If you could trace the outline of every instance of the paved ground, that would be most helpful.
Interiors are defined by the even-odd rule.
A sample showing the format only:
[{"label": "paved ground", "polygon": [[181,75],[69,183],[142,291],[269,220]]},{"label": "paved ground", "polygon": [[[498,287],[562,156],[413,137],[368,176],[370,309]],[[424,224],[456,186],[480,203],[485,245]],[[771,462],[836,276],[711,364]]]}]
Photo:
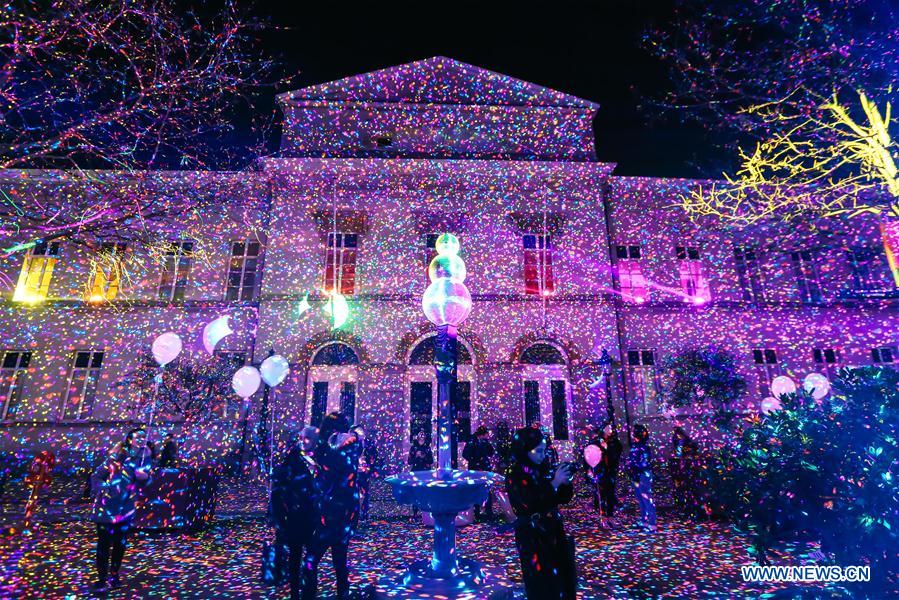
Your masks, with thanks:
[{"label": "paved ground", "polygon": [[[577,539],[582,598],[800,597],[848,598],[859,595],[836,587],[797,588],[786,585],[743,584],[738,567],[747,563],[746,540],[722,523],[690,524],[670,511],[661,510],[658,534],[649,535],[632,528],[634,504],[626,505],[622,528],[610,532],[600,530],[585,498],[581,497],[565,512],[569,530]],[[271,534],[261,514],[263,503],[260,487],[232,485],[226,485],[217,519],[200,533],[134,533],[123,566],[124,588],[108,595],[112,598],[286,598],[286,590],[262,588],[258,582],[260,547]],[[0,598],[85,598],[93,576],[94,525],[84,520],[86,506],[51,506],[30,536],[8,535],[0,536]],[[405,515],[408,509],[396,507],[382,488],[376,495],[372,520],[352,544],[350,551],[352,589],[362,597],[367,586],[384,574],[428,553],[432,531]],[[458,549],[461,556],[480,557],[485,563],[503,566],[511,580],[521,583],[512,534],[497,534],[491,526],[476,524],[460,530]],[[323,564],[323,598],[332,597],[333,575],[328,557]],[[774,562],[781,564],[814,564],[809,558],[794,559],[783,553]],[[5,506],[8,523],[17,507]],[[811,546],[797,549],[800,555],[816,549]]]}]

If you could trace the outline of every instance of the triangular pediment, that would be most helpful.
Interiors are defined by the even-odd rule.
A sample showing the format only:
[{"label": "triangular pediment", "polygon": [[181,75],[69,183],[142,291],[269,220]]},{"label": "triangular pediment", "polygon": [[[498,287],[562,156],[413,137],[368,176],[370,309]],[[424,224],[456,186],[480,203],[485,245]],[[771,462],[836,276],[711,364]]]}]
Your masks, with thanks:
[{"label": "triangular pediment", "polygon": [[597,110],[597,104],[541,86],[442,56],[430,58],[374,71],[296,90],[279,95],[280,102],[302,103],[319,101],[462,105],[564,107]]}]

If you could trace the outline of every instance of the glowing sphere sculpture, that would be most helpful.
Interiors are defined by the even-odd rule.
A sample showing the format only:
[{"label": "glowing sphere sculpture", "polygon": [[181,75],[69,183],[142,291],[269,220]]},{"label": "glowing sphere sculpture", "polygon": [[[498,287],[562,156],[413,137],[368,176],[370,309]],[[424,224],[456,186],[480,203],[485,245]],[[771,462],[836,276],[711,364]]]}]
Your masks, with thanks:
[{"label": "glowing sphere sculpture", "polygon": [[429,277],[432,282],[442,278],[447,278],[463,283],[467,275],[466,267],[462,259],[456,255],[438,255],[432,259],[428,271]]},{"label": "glowing sphere sculpture", "polygon": [[445,233],[438,237],[435,243],[435,249],[439,255],[457,255],[460,248],[460,244],[458,238],[452,234],[448,233]]},{"label": "glowing sphere sculpture", "polygon": [[454,281],[447,278],[441,278],[431,283],[426,290],[422,298],[422,308],[425,315],[431,323],[437,326],[447,325],[458,326],[466,319],[472,308],[472,302],[470,294],[464,283]]},{"label": "glowing sphere sculpture", "polygon": [[466,319],[472,308],[471,296],[463,281],[467,275],[464,263],[458,255],[459,247],[459,240],[451,234],[445,233],[438,238],[435,245],[438,253],[429,266],[429,276],[432,281],[422,296],[422,309],[429,321],[438,327],[446,325],[458,326]]}]

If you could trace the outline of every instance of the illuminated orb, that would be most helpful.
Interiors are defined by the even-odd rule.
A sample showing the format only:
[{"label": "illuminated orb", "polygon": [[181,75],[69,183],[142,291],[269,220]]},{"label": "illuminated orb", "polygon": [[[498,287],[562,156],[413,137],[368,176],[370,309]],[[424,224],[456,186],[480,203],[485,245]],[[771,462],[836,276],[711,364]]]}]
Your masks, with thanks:
[{"label": "illuminated orb", "polygon": [[261,384],[261,377],[260,373],[255,367],[249,366],[244,366],[237,370],[232,378],[232,388],[238,396],[245,400],[254,394],[259,388]]},{"label": "illuminated orb", "polygon": [[329,294],[329,298],[324,307],[324,311],[331,317],[333,330],[339,328],[347,322],[349,315],[349,306],[345,297],[339,293],[335,292]]},{"label": "illuminated orb", "polygon": [[767,397],[762,401],[761,406],[761,412],[767,416],[773,412],[781,410],[782,408],[781,402],[775,397]]},{"label": "illuminated orb", "polygon": [[795,393],[797,389],[795,382],[789,376],[778,376],[771,381],[771,389],[773,396],[779,398],[782,396]]},{"label": "illuminated orb", "polygon": [[831,385],[827,377],[819,373],[810,373],[805,378],[803,382],[803,388],[816,400],[821,400],[829,393]]},{"label": "illuminated orb", "polygon": [[458,326],[466,319],[472,308],[472,301],[470,293],[464,283],[444,278],[432,282],[425,291],[422,298],[422,308],[425,315],[431,323],[437,326],[447,325]]},{"label": "illuminated orb", "polygon": [[428,274],[431,281],[433,282],[440,278],[448,278],[458,282],[464,282],[467,275],[466,267],[463,260],[455,254],[445,254],[434,257],[429,265]]},{"label": "illuminated orb", "polygon": [[444,233],[438,237],[435,243],[435,249],[439,255],[457,255],[460,248],[460,244],[458,238],[452,234],[448,233]]}]

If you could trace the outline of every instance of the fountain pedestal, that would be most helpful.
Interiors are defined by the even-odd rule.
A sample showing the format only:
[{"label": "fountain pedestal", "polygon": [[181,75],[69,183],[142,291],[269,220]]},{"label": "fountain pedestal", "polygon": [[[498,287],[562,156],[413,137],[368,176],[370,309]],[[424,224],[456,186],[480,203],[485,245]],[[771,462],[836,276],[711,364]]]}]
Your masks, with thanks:
[{"label": "fountain pedestal", "polygon": [[395,499],[401,504],[411,504],[423,511],[431,512],[434,518],[434,544],[431,558],[413,562],[404,572],[386,576],[379,581],[374,590],[375,598],[507,599],[512,599],[514,589],[500,568],[484,566],[473,560],[457,557],[455,550],[455,518],[461,512],[486,500],[489,486],[502,478],[491,472],[454,470],[450,471],[424,471],[399,474],[386,479],[392,488]]}]

